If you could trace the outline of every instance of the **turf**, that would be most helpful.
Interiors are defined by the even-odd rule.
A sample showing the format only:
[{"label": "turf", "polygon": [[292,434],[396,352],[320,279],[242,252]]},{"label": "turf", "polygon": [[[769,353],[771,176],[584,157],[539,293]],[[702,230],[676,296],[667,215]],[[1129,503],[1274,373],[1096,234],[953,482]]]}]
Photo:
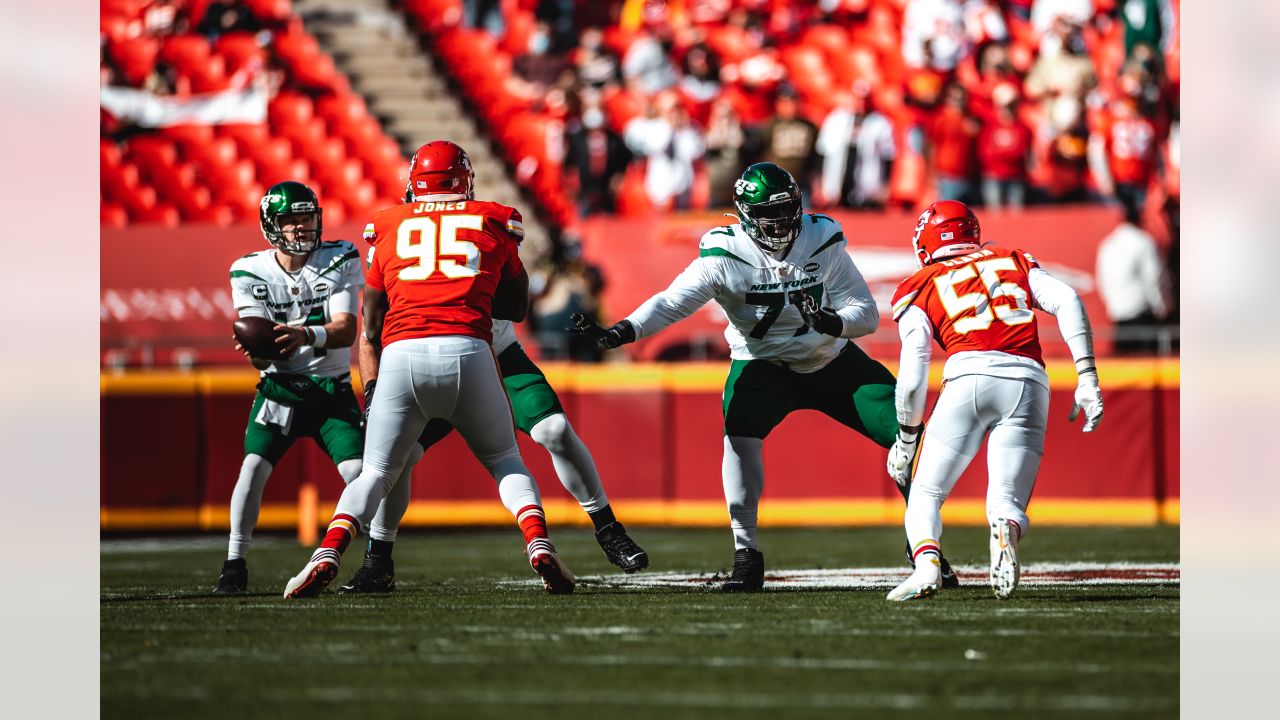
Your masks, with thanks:
[{"label": "turf", "polygon": [[[703,588],[620,588],[588,581],[573,596],[547,596],[532,579],[514,531],[441,532],[405,536],[396,548],[399,590],[391,596],[327,596],[306,603],[280,600],[283,583],[304,564],[309,552],[286,538],[262,538],[250,551],[250,596],[208,596],[222,559],[222,538],[104,541],[101,562],[101,708],[103,717],[408,717],[522,717],[805,718],[943,711],[946,717],[986,717],[1006,710],[1041,717],[1172,717],[1178,713],[1179,591],[1177,585],[1022,587],[1011,601],[996,601],[987,587],[965,587],[919,603],[889,604],[882,590],[777,590],[754,595],[722,595]],[[901,565],[900,528],[822,529],[764,529],[760,538],[770,569]],[[1038,528],[1022,547],[1024,562],[1178,562],[1178,528]],[[732,551],[727,531],[636,528],[632,535],[650,552],[655,572],[728,570]],[[614,576],[587,530],[562,530],[554,535],[562,556],[579,576]],[[947,534],[947,554],[955,563],[986,563],[983,530],[957,527]],[[350,550],[338,582],[344,581],[359,563],[359,548]]]}]

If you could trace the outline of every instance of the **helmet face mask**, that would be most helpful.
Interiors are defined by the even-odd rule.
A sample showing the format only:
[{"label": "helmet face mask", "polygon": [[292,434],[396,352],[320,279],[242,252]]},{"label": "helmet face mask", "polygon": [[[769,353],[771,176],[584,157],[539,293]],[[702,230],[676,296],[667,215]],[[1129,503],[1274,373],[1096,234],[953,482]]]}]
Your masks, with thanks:
[{"label": "helmet face mask", "polygon": [[757,245],[767,252],[776,252],[786,249],[799,235],[802,219],[802,207],[800,189],[788,172],[773,163],[758,163],[749,167],[735,184],[734,193],[734,202],[738,217],[744,231]]},{"label": "helmet face mask", "polygon": [[[260,204],[260,226],[265,239],[280,251],[292,256],[308,256],[319,246],[322,236],[322,212],[316,194],[302,183],[287,181],[272,186],[264,196]],[[285,226],[291,226],[286,232]]]}]

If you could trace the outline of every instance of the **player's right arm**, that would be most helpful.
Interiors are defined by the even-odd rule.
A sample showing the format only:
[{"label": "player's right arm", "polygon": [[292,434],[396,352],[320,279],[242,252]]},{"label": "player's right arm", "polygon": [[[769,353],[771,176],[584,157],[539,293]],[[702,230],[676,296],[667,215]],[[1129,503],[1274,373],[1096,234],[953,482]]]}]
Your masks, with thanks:
[{"label": "player's right arm", "polygon": [[[251,255],[238,260],[231,266],[230,279],[233,305],[238,317],[259,317],[270,320],[272,319],[264,302],[266,295],[266,281],[248,269],[243,261]],[[261,371],[271,367],[271,361],[252,357],[237,341],[235,345],[236,350],[242,353],[254,368]],[[254,286],[260,286],[261,299],[255,296]]]},{"label": "player's right arm", "polygon": [[1034,259],[1024,253],[1015,252],[1015,260],[1027,266],[1028,286],[1036,305],[1056,318],[1062,335],[1072,355],[1078,375],[1078,383],[1071,419],[1075,418],[1078,411],[1083,410],[1086,417],[1084,432],[1091,432],[1100,423],[1103,413],[1103,403],[1100,393],[1091,326],[1083,303],[1077,292],[1070,286],[1041,269]]}]

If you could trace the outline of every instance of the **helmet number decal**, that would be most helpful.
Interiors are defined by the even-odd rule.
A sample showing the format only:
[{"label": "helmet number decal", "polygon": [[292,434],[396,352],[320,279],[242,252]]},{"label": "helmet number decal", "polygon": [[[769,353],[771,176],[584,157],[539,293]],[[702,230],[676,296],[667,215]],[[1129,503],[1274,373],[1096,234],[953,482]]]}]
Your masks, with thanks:
[{"label": "helmet number decal", "polygon": [[462,229],[480,231],[483,226],[483,217],[478,215],[445,215],[440,218],[439,226],[431,217],[413,217],[401,222],[397,231],[396,254],[402,259],[408,260],[417,259],[417,263],[400,269],[398,276],[401,281],[421,281],[430,278],[437,270],[448,279],[472,278],[479,273],[481,252],[473,242],[457,239],[457,232]]},{"label": "helmet number decal", "polygon": [[[997,274],[1001,271],[1018,271],[1017,267],[1012,258],[1004,257],[969,264],[942,274],[935,281],[939,296],[956,333],[961,334],[988,329],[996,319],[1007,325],[1014,326],[1029,323],[1034,319],[1034,314],[1029,307],[1027,293],[1016,283],[1002,282]],[[980,278],[983,291],[959,295],[955,286],[975,278]],[[994,302],[1000,298],[1011,298],[1014,304]],[[971,310],[973,314],[962,317]]]}]

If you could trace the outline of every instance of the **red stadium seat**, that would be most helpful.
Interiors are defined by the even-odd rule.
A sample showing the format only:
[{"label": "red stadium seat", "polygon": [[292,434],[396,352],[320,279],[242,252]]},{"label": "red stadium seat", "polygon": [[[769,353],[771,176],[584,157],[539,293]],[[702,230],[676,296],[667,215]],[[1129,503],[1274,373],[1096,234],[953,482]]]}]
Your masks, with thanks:
[{"label": "red stadium seat", "polygon": [[281,92],[270,103],[268,109],[268,119],[271,127],[278,130],[310,121],[314,114],[312,100],[306,96],[297,93]]},{"label": "red stadium seat", "polygon": [[113,168],[118,167],[122,159],[122,153],[120,148],[116,143],[103,138],[100,142],[100,166],[105,168],[109,167]]},{"label": "red stadium seat", "polygon": [[335,138],[328,138],[319,142],[313,143],[301,149],[297,154],[306,159],[312,170],[312,175],[318,177],[324,177],[327,168],[338,165],[344,161],[346,154],[342,141]]},{"label": "red stadium seat", "polygon": [[160,49],[160,43],[153,38],[141,37],[108,45],[108,52],[117,65],[126,84],[133,86],[141,86],[154,69]]},{"label": "red stadium seat", "polygon": [[286,138],[291,142],[295,156],[304,156],[309,152],[309,148],[326,140],[323,121],[315,118],[306,122],[284,127],[277,135]]},{"label": "red stadium seat", "polygon": [[192,68],[184,76],[188,78],[191,84],[191,92],[196,93],[214,93],[226,90],[230,87],[229,79],[225,71],[225,63],[221,56],[212,56],[206,63]]},{"label": "red stadium seat", "polygon": [[500,44],[501,48],[507,53],[514,56],[520,55],[528,51],[530,40],[534,33],[537,21],[532,12],[524,11],[516,11],[507,14],[505,34]]},{"label": "red stadium seat", "polygon": [[159,60],[170,63],[181,73],[187,73],[208,62],[211,56],[211,50],[209,42],[204,36],[196,34],[183,34],[170,36],[165,38],[158,55]]},{"label": "red stadium seat", "polygon": [[238,70],[252,65],[256,63],[264,64],[266,59],[266,53],[259,45],[255,34],[246,32],[227,33],[219,37],[215,44],[216,51],[226,62],[228,72],[233,73]]},{"label": "red stadium seat", "polygon": [[181,212],[181,220],[186,223],[195,223],[210,224],[222,227],[230,226],[236,218],[235,210],[229,205],[218,203],[209,205],[203,209]]},{"label": "red stadium seat", "polygon": [[168,227],[177,227],[180,221],[180,212],[173,206],[168,204],[160,203],[147,208],[129,212],[131,222],[141,224],[156,224]]},{"label": "red stadium seat", "polygon": [[214,129],[208,125],[189,124],[172,126],[164,128],[160,131],[163,135],[175,141],[185,154],[189,157],[192,151],[212,141],[214,137]]},{"label": "red stadium seat", "polygon": [[106,201],[102,201],[100,208],[100,223],[102,227],[115,228],[120,228],[125,227],[128,223],[128,215],[123,205],[117,203]]},{"label": "red stadium seat", "polygon": [[331,131],[338,131],[349,126],[359,124],[369,117],[365,102],[359,95],[351,94],[335,94],[320,98],[315,104],[314,110],[316,115],[325,120],[328,127]]},{"label": "red stadium seat", "polygon": [[291,0],[243,0],[243,4],[249,11],[252,16],[262,21],[273,22],[281,22],[287,20],[292,13]]},{"label": "red stadium seat", "polygon": [[197,165],[201,173],[216,174],[237,160],[237,151],[235,141],[229,138],[216,138],[198,148],[194,148],[187,155],[188,159]]},{"label": "red stadium seat", "polygon": [[215,132],[218,137],[230,138],[235,142],[239,155],[248,155],[271,139],[268,127],[264,124],[238,124],[224,124],[216,126]]}]

